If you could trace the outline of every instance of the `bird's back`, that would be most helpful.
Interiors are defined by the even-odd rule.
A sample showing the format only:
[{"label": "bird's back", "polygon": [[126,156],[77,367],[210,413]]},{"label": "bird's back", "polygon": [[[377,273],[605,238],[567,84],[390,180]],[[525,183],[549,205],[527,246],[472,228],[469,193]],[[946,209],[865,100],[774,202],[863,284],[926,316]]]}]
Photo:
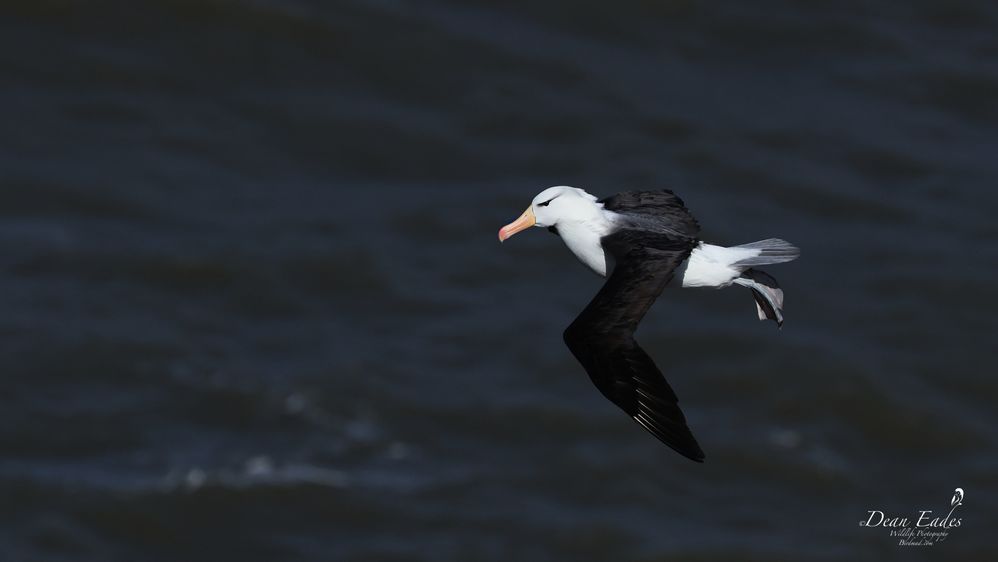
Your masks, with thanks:
[{"label": "bird's back", "polygon": [[615,213],[620,217],[620,228],[625,228],[670,235],[688,239],[695,239],[699,236],[700,227],[681,199],[669,190],[658,190],[654,191],[634,191],[624,192],[609,196],[599,201],[603,205],[605,210]]}]

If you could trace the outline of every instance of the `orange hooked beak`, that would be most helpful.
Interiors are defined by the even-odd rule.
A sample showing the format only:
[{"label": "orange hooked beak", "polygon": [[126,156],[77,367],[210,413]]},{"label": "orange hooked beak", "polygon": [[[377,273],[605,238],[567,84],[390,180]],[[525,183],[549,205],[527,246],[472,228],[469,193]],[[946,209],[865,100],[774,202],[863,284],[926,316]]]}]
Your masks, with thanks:
[{"label": "orange hooked beak", "polygon": [[516,220],[501,228],[498,233],[499,241],[502,242],[519,232],[535,225],[536,219],[532,207],[528,207]]}]

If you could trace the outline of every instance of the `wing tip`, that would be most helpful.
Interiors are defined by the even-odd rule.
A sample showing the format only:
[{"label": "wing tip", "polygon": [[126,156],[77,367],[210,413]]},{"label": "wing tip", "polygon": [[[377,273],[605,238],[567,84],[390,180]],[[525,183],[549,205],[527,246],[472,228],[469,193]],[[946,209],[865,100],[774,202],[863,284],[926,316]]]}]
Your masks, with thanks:
[{"label": "wing tip", "polygon": [[702,464],[705,462],[705,457],[704,453],[701,451],[695,456],[684,455],[692,461],[697,463]]},{"label": "wing tip", "polygon": [[683,419],[682,431],[686,435],[670,435],[662,430],[654,424],[648,422],[652,421],[641,414],[632,417],[635,421],[656,438],[664,444],[682,456],[692,461],[699,463],[704,463],[705,455],[689,428]]},{"label": "wing tip", "polygon": [[672,449],[686,458],[696,463],[703,464],[705,460],[705,454],[696,442],[694,442],[691,447],[683,448],[678,447],[672,444],[666,443]]}]

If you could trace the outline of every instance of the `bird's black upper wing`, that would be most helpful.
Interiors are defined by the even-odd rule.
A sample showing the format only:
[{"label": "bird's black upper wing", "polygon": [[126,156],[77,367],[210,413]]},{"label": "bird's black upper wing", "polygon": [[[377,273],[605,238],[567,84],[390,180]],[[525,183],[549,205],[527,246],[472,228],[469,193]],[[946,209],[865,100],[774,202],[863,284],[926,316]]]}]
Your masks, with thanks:
[{"label": "bird's black upper wing", "polygon": [[[615,267],[603,287],[564,333],[566,343],[601,392],[656,437],[681,454],[701,463],[705,455],[693,436],[677,403],[677,397],[653,361],[634,339],[633,334],[642,318],[670,280],[674,271],[688,256],[697,242],[697,224],[674,195],[666,192],[673,200],[661,217],[667,223],[661,232],[623,228],[601,239],[603,248],[615,261]],[[688,220],[673,222],[670,216],[687,216]],[[653,218],[657,209],[651,209],[646,215]]]},{"label": "bird's black upper wing", "polygon": [[632,227],[644,231],[665,234],[678,238],[696,238],[699,233],[699,224],[686,208],[682,200],[669,190],[658,190],[656,191],[635,191],[619,193],[605,198],[599,201],[605,209],[617,213]]}]

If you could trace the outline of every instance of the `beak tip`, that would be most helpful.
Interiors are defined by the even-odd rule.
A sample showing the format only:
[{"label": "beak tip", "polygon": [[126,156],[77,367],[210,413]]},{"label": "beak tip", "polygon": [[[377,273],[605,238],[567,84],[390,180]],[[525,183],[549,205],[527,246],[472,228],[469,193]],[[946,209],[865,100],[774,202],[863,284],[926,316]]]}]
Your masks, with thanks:
[{"label": "beak tip", "polygon": [[519,232],[525,229],[536,225],[536,219],[531,207],[528,207],[520,217],[511,223],[499,229],[498,235],[500,242],[502,242]]}]

